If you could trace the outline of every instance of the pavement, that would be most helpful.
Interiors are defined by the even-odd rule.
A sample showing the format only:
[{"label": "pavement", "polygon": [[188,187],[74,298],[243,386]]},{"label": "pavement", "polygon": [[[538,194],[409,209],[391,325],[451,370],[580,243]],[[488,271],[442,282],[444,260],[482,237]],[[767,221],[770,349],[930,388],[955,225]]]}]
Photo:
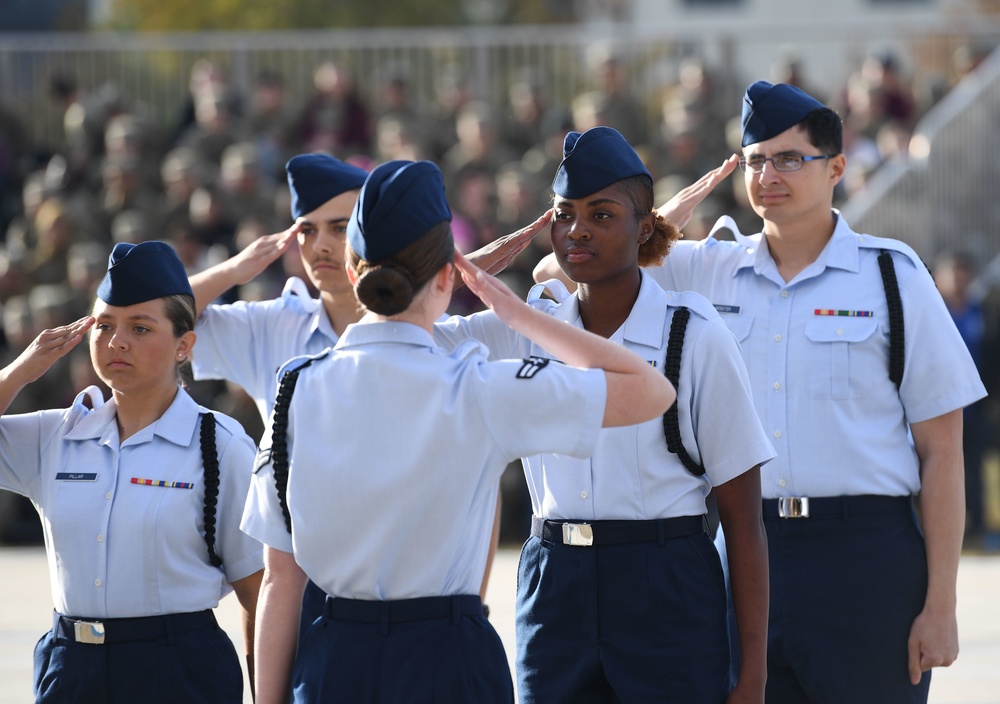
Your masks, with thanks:
[{"label": "pavement", "polygon": [[[930,692],[930,704],[1000,704],[1000,556],[982,555],[964,555],[960,563],[958,579],[958,611],[961,655],[952,667],[935,669]],[[32,650],[39,637],[50,627],[52,606],[44,551],[41,547],[25,548],[0,548],[0,704],[27,704],[31,702],[31,678]],[[500,550],[495,561],[487,598],[491,611],[491,620],[503,640],[513,669],[514,637],[514,599],[518,552],[508,548]],[[240,640],[236,599],[230,594],[216,611],[220,622],[237,644]]]}]

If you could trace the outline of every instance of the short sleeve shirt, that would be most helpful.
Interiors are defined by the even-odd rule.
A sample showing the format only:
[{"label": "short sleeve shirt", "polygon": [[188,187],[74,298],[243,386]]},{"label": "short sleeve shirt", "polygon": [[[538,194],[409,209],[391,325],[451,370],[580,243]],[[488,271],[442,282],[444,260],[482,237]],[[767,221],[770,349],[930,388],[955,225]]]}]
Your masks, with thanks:
[{"label": "short sleeve shirt", "polygon": [[[522,458],[534,514],[547,519],[584,520],[641,520],[703,514],[706,510],[705,498],[713,486],[721,484],[774,457],[774,451],[763,432],[751,400],[746,372],[735,340],[708,302],[697,293],[664,291],[643,274],[637,300],[624,325],[609,339],[628,348],[662,371],[673,314],[682,306],[691,311],[683,345],[678,390],[678,421],[683,445],[694,460],[706,468],[705,475],[695,477],[667,447],[661,417],[638,425],[601,429],[594,453],[589,458],[574,458],[552,453],[539,453]],[[463,318],[455,317],[435,327],[437,338],[454,343],[471,338],[485,341],[494,357],[524,355],[551,360],[551,355],[503,325],[491,312]],[[557,318],[582,329],[577,297],[573,296],[561,304],[541,299],[533,304]],[[566,406],[560,413],[571,418],[575,409]]]},{"label": "short sleeve shirt", "polygon": [[[309,578],[331,595],[359,599],[400,599],[439,595],[478,594],[486,562],[500,476],[507,464],[520,456],[546,451],[576,456],[589,456],[602,421],[607,394],[604,372],[522,359],[488,362],[485,349],[479,343],[466,343],[446,353],[424,329],[400,321],[350,325],[333,350],[301,369],[288,412],[287,438],[289,458],[287,497],[292,529],[289,536],[278,504],[270,447],[261,448],[242,528],[271,547],[292,553]],[[575,409],[571,423],[559,412],[567,407]]]},{"label": "short sleeve shirt", "polygon": [[79,396],[71,408],[0,417],[0,486],[30,498],[42,518],[54,607],[61,614],[94,618],[136,617],[214,609],[232,582],[262,570],[262,546],[238,529],[247,492],[255,445],[234,420],[216,413],[216,441],[220,475],[215,547],[222,560],[222,568],[211,566],[204,537],[204,474],[199,432],[202,409],[180,387],[172,404],[156,422],[120,443],[113,400],[90,411],[82,402],[84,395],[100,398],[94,387]]},{"label": "short sleeve shirt", "polygon": [[238,383],[254,400],[265,422],[272,409],[277,389],[277,372],[286,361],[304,354],[316,354],[333,345],[338,338],[320,301],[310,297],[304,283],[294,276],[288,281],[280,298],[261,302],[240,301],[232,304],[208,306],[200,317],[195,330],[198,336],[192,363],[195,379],[225,379]]},{"label": "short sleeve shirt", "polygon": [[[647,270],[663,287],[694,289],[709,298],[739,340],[759,416],[776,449],[778,457],[762,469],[762,490],[765,497],[865,494],[910,495],[920,491],[919,462],[909,434],[909,426],[969,405],[986,394],[977,370],[925,266],[905,243],[853,232],[837,211],[835,231],[820,256],[788,283],[781,279],[762,233],[748,238],[737,232],[736,243],[709,238],[697,243],[679,242],[661,267]],[[905,337],[905,370],[899,390],[888,376],[889,332],[888,306],[877,257],[883,249],[891,253],[902,301]],[[733,222],[719,221],[735,231]]]}]

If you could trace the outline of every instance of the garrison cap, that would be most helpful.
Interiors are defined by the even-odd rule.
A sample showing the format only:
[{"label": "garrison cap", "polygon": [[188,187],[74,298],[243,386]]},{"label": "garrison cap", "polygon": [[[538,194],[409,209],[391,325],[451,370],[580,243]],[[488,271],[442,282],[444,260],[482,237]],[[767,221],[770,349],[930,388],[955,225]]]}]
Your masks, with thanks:
[{"label": "garrison cap", "polygon": [[564,140],[563,159],[558,168],[552,184],[554,194],[570,199],[583,198],[623,179],[639,175],[648,176],[652,185],[652,178],[648,170],[633,148],[616,129],[599,125],[582,133],[569,131]]},{"label": "garrison cap", "polygon": [[774,84],[764,81],[758,81],[747,87],[743,100],[742,115],[742,136],[741,145],[745,147],[772,138],[803,121],[814,110],[826,108],[826,106],[797,87],[786,84]]},{"label": "garrison cap", "polygon": [[291,214],[294,220],[315,210],[331,199],[345,192],[360,188],[368,174],[365,170],[325,154],[311,153],[294,156],[285,165],[291,196]]},{"label": "garrison cap", "polygon": [[453,219],[445,197],[445,189],[440,169],[431,161],[416,161],[394,160],[379,165],[370,174],[362,187],[347,227],[348,242],[355,253],[365,261],[376,262],[393,255],[418,239],[435,225]]},{"label": "garrison cap", "polygon": [[97,291],[97,297],[110,305],[124,307],[163,297],[179,294],[193,296],[186,272],[174,249],[163,241],[146,241],[138,244],[120,243],[115,245],[109,258],[108,270]]}]

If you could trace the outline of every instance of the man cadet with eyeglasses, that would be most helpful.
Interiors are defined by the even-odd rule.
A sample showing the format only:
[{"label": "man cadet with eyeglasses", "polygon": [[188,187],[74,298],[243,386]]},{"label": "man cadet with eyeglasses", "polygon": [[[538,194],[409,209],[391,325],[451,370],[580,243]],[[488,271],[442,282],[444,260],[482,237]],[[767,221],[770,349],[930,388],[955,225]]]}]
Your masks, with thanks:
[{"label": "man cadet with eyeglasses", "polygon": [[[737,241],[678,242],[660,268],[647,270],[666,290],[695,290],[710,299],[740,341],[757,411],[778,455],[761,468],[764,521],[769,544],[770,598],[767,703],[897,704],[927,701],[931,667],[949,665],[957,657],[956,579],[964,522],[962,408],[986,395],[977,371],[927,270],[910,247],[897,241],[855,233],[832,206],[834,188],[845,173],[841,122],[836,113],[797,88],[758,81],[747,88],[743,101],[741,159],[750,203],[764,222],[762,233],[744,237],[730,218],[721,218],[715,229],[730,228]],[[695,206],[738,165],[734,156],[658,210],[682,226]],[[914,516],[914,497],[918,497],[920,521]]]},{"label": "man cadet with eyeglasses", "polygon": [[[816,702],[895,704],[927,701],[931,667],[951,665],[957,655],[956,580],[965,516],[962,444],[962,408],[986,395],[976,368],[927,270],[913,250],[902,242],[855,233],[832,206],[834,189],[845,172],[841,120],[835,112],[795,87],[758,81],[747,88],[743,102],[741,167],[751,207],[764,220],[763,232],[746,238],[729,219],[720,222],[734,231],[736,243],[710,239],[675,248],[660,269],[649,272],[666,288],[698,290],[710,299],[741,343],[757,411],[779,455],[761,468],[771,585],[766,700],[769,704]],[[733,159],[720,168],[719,178],[734,169]],[[913,514],[916,496],[921,520]]]}]

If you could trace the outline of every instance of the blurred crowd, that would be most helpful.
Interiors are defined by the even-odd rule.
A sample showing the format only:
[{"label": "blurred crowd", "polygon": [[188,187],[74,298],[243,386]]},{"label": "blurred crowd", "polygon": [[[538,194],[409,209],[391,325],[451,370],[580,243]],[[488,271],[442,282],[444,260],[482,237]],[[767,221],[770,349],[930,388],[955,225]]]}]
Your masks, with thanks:
[{"label": "blurred crowd", "polygon": [[[116,86],[106,84],[84,91],[69,73],[50,78],[51,109],[59,113],[64,130],[63,144],[42,149],[32,144],[30,125],[0,98],[0,301],[2,312],[0,353],[6,365],[42,330],[86,314],[114,243],[161,239],[173,244],[191,274],[230,256],[257,237],[291,225],[283,164],[295,153],[323,151],[366,168],[388,159],[432,159],[445,175],[457,245],[467,252],[530,223],[544,210],[566,132],[606,124],[616,128],[636,147],[656,180],[656,200],[661,203],[739,149],[739,95],[720,90],[720,77],[700,59],[682,61],[675,81],[652,96],[635,93],[627,59],[606,46],[595,46],[587,60],[591,86],[566,105],[553,103],[549,87],[530,69],[512,77],[504,104],[482,102],[468,76],[455,68],[437,76],[434,106],[419,110],[405,70],[382,70],[376,77],[358,76],[346,65],[328,59],[313,67],[311,93],[298,105],[288,99],[287,76],[269,69],[256,76],[249,91],[237,91],[223,66],[203,58],[193,65],[186,100],[171,109],[177,117],[170,125],[157,124],[141,106],[130,105]],[[784,54],[773,65],[769,80],[795,84],[834,107],[844,119],[849,171],[841,187],[841,200],[858,191],[881,163],[905,152],[915,123],[949,86],[922,86],[907,75],[894,52],[872,51],[841,86],[811,85],[796,55]],[[94,376],[83,346],[19,396],[11,412],[66,406],[84,385],[100,383]],[[745,203],[745,188],[737,183],[710,196],[684,231],[687,238],[703,238],[720,214],[732,214],[744,232],[755,232],[760,224]],[[241,419],[253,437],[263,432],[254,407],[239,387],[200,381],[191,388],[198,401]],[[293,249],[261,278],[226,294],[227,300],[277,297],[288,275],[302,275],[298,253]],[[509,284],[523,294],[531,284],[531,270],[549,243],[543,235],[503,274]],[[955,53],[954,78],[971,71],[982,56],[966,50]],[[452,312],[476,311],[477,301],[457,295]]]}]

